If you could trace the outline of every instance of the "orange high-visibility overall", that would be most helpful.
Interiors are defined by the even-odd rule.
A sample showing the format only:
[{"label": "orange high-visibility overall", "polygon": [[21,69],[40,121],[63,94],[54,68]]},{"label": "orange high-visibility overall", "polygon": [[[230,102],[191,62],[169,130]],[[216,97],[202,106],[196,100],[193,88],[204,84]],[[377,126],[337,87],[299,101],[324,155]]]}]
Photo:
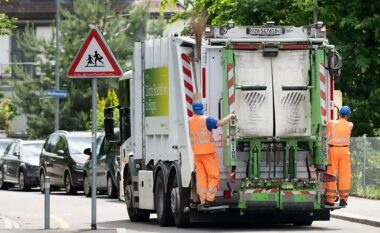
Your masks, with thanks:
[{"label": "orange high-visibility overall", "polygon": [[[351,131],[353,127],[352,123],[343,118],[338,119],[340,120],[334,120],[329,122],[327,126],[328,132],[328,163],[327,172],[332,175],[336,176],[338,172],[338,191],[340,199],[347,202],[350,188],[351,180],[351,172],[350,153],[349,148]],[[337,189],[336,182],[334,181],[332,182],[326,182],[326,188],[325,193],[326,201],[330,203],[334,203],[337,194],[336,189]]]},{"label": "orange high-visibility overall", "polygon": [[217,155],[215,149],[212,131],[208,130],[206,123],[207,116],[195,115],[189,119],[189,123],[190,139],[194,156],[195,165],[197,182],[197,191],[200,198],[201,204],[205,204],[205,200],[214,201],[219,187],[219,163]]}]

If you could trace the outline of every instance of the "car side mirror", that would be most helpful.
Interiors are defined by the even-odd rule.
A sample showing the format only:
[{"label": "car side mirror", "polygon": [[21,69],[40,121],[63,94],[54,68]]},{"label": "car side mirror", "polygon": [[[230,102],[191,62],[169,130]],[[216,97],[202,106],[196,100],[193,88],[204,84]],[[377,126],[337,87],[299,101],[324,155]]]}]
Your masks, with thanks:
[{"label": "car side mirror", "polygon": [[14,155],[15,156],[19,158],[20,158],[20,152],[18,151],[13,153]]},{"label": "car side mirror", "polygon": [[83,153],[87,155],[91,156],[92,154],[91,148],[86,148]]},{"label": "car side mirror", "polygon": [[66,156],[66,154],[64,150],[59,150],[57,151],[58,155],[62,156]]}]

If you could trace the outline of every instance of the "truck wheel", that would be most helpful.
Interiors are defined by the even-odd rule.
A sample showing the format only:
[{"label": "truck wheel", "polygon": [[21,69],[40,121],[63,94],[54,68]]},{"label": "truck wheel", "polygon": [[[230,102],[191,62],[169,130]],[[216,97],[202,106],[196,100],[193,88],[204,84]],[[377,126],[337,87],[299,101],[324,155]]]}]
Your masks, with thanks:
[{"label": "truck wheel", "polygon": [[155,186],[154,199],[155,197],[155,207],[157,214],[157,219],[160,226],[168,226],[173,225],[174,221],[173,220],[173,216],[171,212],[170,205],[170,198],[169,194],[165,191],[164,176],[162,171],[159,171],[157,175]]},{"label": "truck wheel", "polygon": [[128,169],[126,178],[124,181],[124,185],[125,199],[127,207],[127,211],[129,216],[129,219],[133,222],[145,222],[149,220],[150,214],[149,212],[141,210],[134,208],[133,203],[133,191],[132,178],[131,174],[130,169]]},{"label": "truck wheel", "polygon": [[89,178],[88,178],[87,174],[85,174],[84,179],[84,183],[83,185],[84,189],[84,193],[86,197],[91,197],[92,191]]},{"label": "truck wheel", "polygon": [[188,213],[185,213],[185,208],[189,208],[188,201],[189,196],[190,194],[187,190],[182,188],[177,179],[177,176],[175,176],[172,182],[172,184],[170,188],[171,198],[171,208],[174,218],[175,223],[177,228],[185,228],[190,226],[190,217]]},{"label": "truck wheel", "polygon": [[26,175],[25,171],[23,170],[22,169],[19,173],[19,187],[20,191],[28,191],[30,190],[30,186],[27,184]]},{"label": "truck wheel", "polygon": [[116,187],[110,175],[107,175],[107,196],[110,198],[116,198],[116,196],[117,192]]}]

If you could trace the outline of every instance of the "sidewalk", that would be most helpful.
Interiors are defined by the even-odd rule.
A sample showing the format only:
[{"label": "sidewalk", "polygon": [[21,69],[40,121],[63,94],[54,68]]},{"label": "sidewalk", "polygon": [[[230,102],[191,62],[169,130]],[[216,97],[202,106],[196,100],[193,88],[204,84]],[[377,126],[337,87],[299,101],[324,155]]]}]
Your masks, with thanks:
[{"label": "sidewalk", "polygon": [[335,218],[359,223],[373,226],[380,227],[380,200],[374,200],[362,198],[353,197],[349,197],[348,201],[348,205],[346,208],[332,211],[331,213],[331,217]]}]

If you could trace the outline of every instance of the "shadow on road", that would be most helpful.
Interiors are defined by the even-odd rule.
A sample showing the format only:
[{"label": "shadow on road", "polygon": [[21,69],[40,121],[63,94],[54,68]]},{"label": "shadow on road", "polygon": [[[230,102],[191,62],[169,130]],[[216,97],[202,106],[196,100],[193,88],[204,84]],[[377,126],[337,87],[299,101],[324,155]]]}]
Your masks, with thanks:
[{"label": "shadow on road", "polygon": [[190,228],[184,229],[177,229],[175,226],[171,227],[160,227],[157,222],[157,219],[150,219],[149,222],[139,223],[134,223],[129,220],[116,221],[102,222],[98,222],[99,226],[106,228],[124,228],[128,231],[135,232],[163,232],[167,233],[190,232],[233,232],[256,231],[272,232],[309,231],[313,231],[317,232],[322,231],[331,231],[331,228],[319,227],[307,226],[309,227],[296,227],[290,224],[284,225],[263,224],[241,223],[196,223],[192,224]]}]

